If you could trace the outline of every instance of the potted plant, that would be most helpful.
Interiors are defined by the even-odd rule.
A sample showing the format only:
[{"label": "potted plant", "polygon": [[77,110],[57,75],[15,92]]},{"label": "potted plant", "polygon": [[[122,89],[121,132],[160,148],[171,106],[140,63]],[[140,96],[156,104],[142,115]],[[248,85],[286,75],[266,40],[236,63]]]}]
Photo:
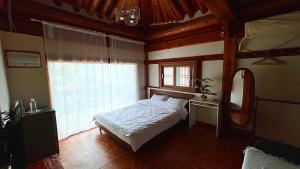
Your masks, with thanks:
[{"label": "potted plant", "polygon": [[205,79],[197,79],[196,78],[195,83],[199,82],[201,84],[197,85],[196,83],[195,87],[196,89],[198,88],[200,93],[202,94],[201,97],[203,99],[207,99],[207,95],[210,94],[211,94],[211,89],[212,85],[210,84],[214,81],[213,80],[208,78],[203,78]]}]

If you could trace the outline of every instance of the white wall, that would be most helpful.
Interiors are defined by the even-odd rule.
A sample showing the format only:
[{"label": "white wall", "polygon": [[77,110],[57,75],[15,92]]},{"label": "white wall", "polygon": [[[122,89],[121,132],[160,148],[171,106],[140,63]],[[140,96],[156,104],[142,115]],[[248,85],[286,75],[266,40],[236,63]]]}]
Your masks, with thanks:
[{"label": "white wall", "polygon": [[155,87],[159,87],[159,64],[150,64],[148,65],[149,77],[148,75],[149,79],[149,86]]},{"label": "white wall", "polygon": [[[252,65],[252,63],[262,58],[248,59],[239,59],[237,62],[237,68],[245,67],[250,69],[254,73],[256,88],[255,90],[256,96],[263,98],[284,100],[289,101],[296,101],[300,102],[300,56],[287,56],[283,57],[278,57],[283,60],[286,61],[286,65]],[[300,117],[300,105],[295,105],[275,103],[265,102],[259,102],[257,112],[256,131],[256,135],[260,137],[267,138],[300,147],[300,127],[299,123]]]},{"label": "white wall", "polygon": [[8,85],[11,100],[17,100],[21,99],[25,107],[28,107],[29,103],[29,99],[32,97],[35,98],[38,106],[46,106],[50,104],[48,92],[48,83],[46,73],[45,55],[44,48],[44,42],[42,37],[22,34],[17,33],[5,32],[0,31],[0,34],[2,38],[2,44],[3,50],[7,49],[29,51],[37,51],[41,53],[42,68],[6,68]]},{"label": "white wall", "polygon": [[215,42],[205,43],[192,45],[181,47],[156,51],[148,52],[148,60],[166,59],[169,58],[178,58],[182,57],[197,56],[207,55],[218,54],[223,54],[224,52],[224,41],[217,41]]},{"label": "white wall", "polygon": [[220,96],[222,92],[222,84],[223,66],[223,60],[217,60],[213,61],[203,61],[202,64],[202,78],[209,78],[213,80],[212,87],[212,92],[218,94],[218,97],[212,97],[212,99],[218,99]]},{"label": "white wall", "polygon": [[6,74],[4,61],[2,47],[2,39],[0,34],[0,112],[6,111],[9,110],[9,95],[7,83],[7,79]]}]

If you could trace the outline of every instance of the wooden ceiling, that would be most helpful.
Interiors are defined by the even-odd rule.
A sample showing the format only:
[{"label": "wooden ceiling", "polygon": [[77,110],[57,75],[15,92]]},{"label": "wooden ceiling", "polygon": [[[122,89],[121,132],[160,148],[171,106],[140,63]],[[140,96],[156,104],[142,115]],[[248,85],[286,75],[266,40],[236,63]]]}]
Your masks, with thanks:
[{"label": "wooden ceiling", "polygon": [[[40,24],[30,21],[31,18],[60,23],[118,35],[147,42],[148,44],[161,43],[168,41],[174,41],[178,45],[182,45],[181,39],[193,37],[208,37],[207,40],[214,40],[222,37],[220,32],[227,31],[233,25],[242,25],[247,21],[275,15],[296,10],[300,10],[300,0],[205,0],[46,0],[50,3],[45,4],[38,0],[13,0],[12,9],[13,20],[17,28],[18,32],[38,35],[42,35],[42,28]],[[118,8],[125,9],[131,6],[137,6],[141,8],[141,18],[140,25],[132,27],[121,24],[114,23],[114,11]],[[7,20],[5,5],[6,0],[0,0],[0,16],[5,16],[0,18],[1,30],[8,30],[8,26],[3,26]],[[83,11],[90,15],[97,15],[100,19],[90,18],[82,15]],[[72,5],[75,13],[71,13],[65,9],[65,5],[69,6]],[[206,14],[210,11],[209,15],[198,18],[195,18],[195,13]],[[197,38],[191,38],[189,43],[195,43],[199,41]],[[179,22],[185,18],[194,18],[184,22]],[[103,20],[107,19],[113,22],[108,23]],[[212,34],[214,38],[209,38]]]},{"label": "wooden ceiling", "polygon": [[105,18],[113,22],[115,21],[115,13],[116,9],[127,9],[131,7],[139,7],[141,12],[141,25],[159,24],[182,21],[186,15],[190,18],[194,18],[196,12],[199,11],[203,14],[205,14],[208,12],[208,8],[205,6],[201,0],[52,0],[57,6],[61,6],[65,3],[72,4],[75,12],[79,12],[81,10],[86,10],[89,15],[97,14],[100,19]]}]

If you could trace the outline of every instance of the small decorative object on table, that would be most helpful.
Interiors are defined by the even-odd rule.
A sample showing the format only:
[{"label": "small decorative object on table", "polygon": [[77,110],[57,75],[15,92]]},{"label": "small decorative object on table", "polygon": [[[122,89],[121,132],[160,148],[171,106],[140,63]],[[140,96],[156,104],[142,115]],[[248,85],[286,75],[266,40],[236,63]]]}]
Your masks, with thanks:
[{"label": "small decorative object on table", "polygon": [[30,101],[30,112],[32,113],[37,112],[37,107],[36,102],[34,98],[31,98]]},{"label": "small decorative object on table", "polygon": [[[195,79],[195,84],[196,82],[195,88],[198,89],[199,89],[199,91],[202,95],[201,94],[201,98],[205,100],[206,98],[207,100],[207,95],[210,94],[211,94],[211,90],[210,88],[212,87],[211,84],[213,81],[214,80],[207,78],[203,78],[205,79]],[[196,83],[199,82],[200,82],[200,86]]]}]

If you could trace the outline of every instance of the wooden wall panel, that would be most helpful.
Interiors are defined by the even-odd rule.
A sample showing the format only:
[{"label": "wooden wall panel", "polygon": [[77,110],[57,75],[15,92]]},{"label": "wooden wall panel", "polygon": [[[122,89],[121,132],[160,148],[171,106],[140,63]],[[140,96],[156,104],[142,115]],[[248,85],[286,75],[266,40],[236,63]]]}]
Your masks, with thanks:
[{"label": "wooden wall panel", "polygon": [[279,49],[265,50],[259,51],[245,52],[241,52],[237,54],[237,59],[255,58],[264,57],[272,57],[287,56],[300,55],[300,47],[296,47],[294,48],[287,48]]}]

